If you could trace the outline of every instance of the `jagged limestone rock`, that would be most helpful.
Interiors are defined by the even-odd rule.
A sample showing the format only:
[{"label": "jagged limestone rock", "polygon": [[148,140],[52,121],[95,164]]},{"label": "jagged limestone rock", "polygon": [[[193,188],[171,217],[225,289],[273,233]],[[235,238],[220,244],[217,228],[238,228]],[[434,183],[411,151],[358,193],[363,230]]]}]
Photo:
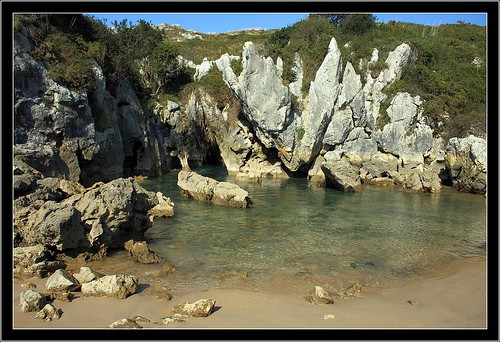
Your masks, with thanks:
[{"label": "jagged limestone rock", "polygon": [[25,222],[18,222],[17,227],[24,241],[30,244],[43,244],[54,246],[60,250],[80,248],[88,248],[97,244],[104,244],[110,247],[121,247],[123,243],[131,238],[140,238],[146,230],[152,226],[152,218],[147,212],[159,204],[157,195],[144,189],[132,178],[120,178],[105,184],[97,184],[92,188],[87,189],[84,194],[76,194],[60,202],[48,201],[30,215]]},{"label": "jagged limestone rock", "polygon": [[332,117],[335,103],[339,94],[340,82],[340,77],[342,69],[342,60],[340,51],[338,48],[336,40],[332,36],[327,53],[324,60],[316,73],[315,79],[311,83],[304,110],[302,113],[302,122],[300,126],[304,128],[304,135],[298,142],[293,154],[294,160],[299,160],[294,164],[289,162],[286,166],[295,166],[290,169],[296,171],[301,164],[309,163],[320,151],[324,136]]},{"label": "jagged limestone rock", "polygon": [[386,95],[381,92],[388,85],[395,81],[401,74],[403,67],[412,62],[416,59],[416,56],[408,44],[402,42],[394,51],[390,52],[385,62],[386,67],[375,80],[371,75],[367,75],[367,80],[363,88],[365,102],[365,106],[367,114],[367,121],[373,129],[376,124],[379,113],[380,103],[386,99]]},{"label": "jagged limestone rock", "polygon": [[479,138],[472,135],[462,139],[456,138],[450,139],[446,148],[446,152],[445,161],[447,170],[453,183],[453,187],[461,191],[474,193],[485,194],[487,189],[487,144],[485,139]]}]

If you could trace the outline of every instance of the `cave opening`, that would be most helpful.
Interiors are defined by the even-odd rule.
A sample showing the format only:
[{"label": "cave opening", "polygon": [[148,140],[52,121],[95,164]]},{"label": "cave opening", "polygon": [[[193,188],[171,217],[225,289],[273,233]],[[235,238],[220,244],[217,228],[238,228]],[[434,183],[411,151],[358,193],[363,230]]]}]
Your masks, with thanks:
[{"label": "cave opening", "polygon": [[220,149],[216,143],[211,143],[213,144],[210,144],[207,150],[205,157],[205,164],[208,165],[217,166],[224,165],[223,159],[221,155]]}]

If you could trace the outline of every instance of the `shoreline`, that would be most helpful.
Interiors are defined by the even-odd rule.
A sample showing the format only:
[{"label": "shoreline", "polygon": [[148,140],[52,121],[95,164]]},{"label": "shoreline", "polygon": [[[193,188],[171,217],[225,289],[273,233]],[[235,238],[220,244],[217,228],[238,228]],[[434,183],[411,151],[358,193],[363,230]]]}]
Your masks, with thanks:
[{"label": "shoreline", "polygon": [[[125,299],[102,297],[83,297],[80,292],[74,292],[75,296],[71,302],[55,300],[53,305],[62,311],[61,319],[47,322],[35,318],[35,312],[23,313],[19,305],[19,293],[24,290],[20,285],[27,282],[31,282],[37,285],[36,291],[45,292],[45,279],[14,279],[13,288],[14,295],[13,320],[14,330],[35,329],[108,329],[109,324],[123,318],[131,318],[138,315],[148,318],[151,322],[137,322],[145,329],[299,329],[363,329],[367,328],[386,329],[487,329],[487,263],[485,258],[480,260],[467,261],[458,269],[440,276],[413,280],[393,288],[366,289],[359,297],[348,299],[335,298],[335,303],[314,305],[305,301],[304,296],[308,294],[290,291],[276,292],[259,292],[234,288],[213,288],[176,295],[169,301],[158,299],[145,293],[144,288],[140,289],[133,295]],[[154,323],[167,316],[175,305],[187,302],[192,302],[203,298],[216,300],[215,309],[210,316],[203,318],[189,318],[182,322],[160,325]],[[334,318],[324,319],[325,315],[334,315]]]}]

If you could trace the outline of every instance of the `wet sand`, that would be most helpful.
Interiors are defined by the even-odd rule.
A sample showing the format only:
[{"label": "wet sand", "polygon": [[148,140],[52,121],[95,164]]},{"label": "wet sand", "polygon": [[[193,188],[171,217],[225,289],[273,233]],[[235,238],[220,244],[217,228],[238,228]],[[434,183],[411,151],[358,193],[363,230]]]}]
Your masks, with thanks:
[{"label": "wet sand", "polygon": [[[35,312],[23,313],[19,305],[19,293],[24,290],[20,285],[27,282],[35,282],[38,291],[45,292],[45,279],[14,280],[14,300],[13,313],[14,329],[34,328],[39,329],[105,329],[114,321],[139,315],[148,318],[152,322],[139,322],[144,329],[271,329],[288,328],[298,329],[376,328],[389,329],[399,328],[410,329],[449,328],[485,329],[487,325],[487,300],[486,261],[474,261],[445,276],[413,281],[394,288],[386,289],[368,289],[353,299],[336,299],[334,304],[324,304],[316,305],[306,302],[303,297],[308,294],[282,289],[280,291],[260,292],[229,288],[215,288],[176,295],[169,301],[157,299],[142,289],[126,299],[83,297],[80,292],[75,292],[76,297],[70,302],[55,300],[53,305],[63,311],[61,319],[50,322],[45,322],[35,318]],[[216,308],[210,316],[205,318],[190,318],[183,322],[177,322],[166,325],[153,324],[163,317],[170,316],[171,309],[179,303],[192,302],[204,298],[216,300]],[[324,315],[334,315],[334,319],[325,319]]]}]

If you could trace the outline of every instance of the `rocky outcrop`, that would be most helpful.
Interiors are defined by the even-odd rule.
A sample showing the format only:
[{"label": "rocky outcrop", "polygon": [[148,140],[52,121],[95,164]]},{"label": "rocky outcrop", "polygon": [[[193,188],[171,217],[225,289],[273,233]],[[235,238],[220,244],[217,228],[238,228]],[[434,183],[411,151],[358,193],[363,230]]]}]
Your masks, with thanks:
[{"label": "rocky outcrop", "polygon": [[266,58],[260,56],[255,45],[251,42],[246,42],[243,49],[242,58],[242,64],[243,70],[239,76],[235,75],[230,65],[230,60],[228,55],[224,55],[216,62],[219,69],[223,74],[224,79],[235,95],[239,99],[242,106],[244,115],[252,125],[257,136],[266,148],[276,147],[276,142],[272,137],[280,134],[283,138],[284,131],[292,120],[291,105],[291,101],[289,89],[283,85],[281,80],[276,72],[273,60],[270,57]]},{"label": "rocky outcrop", "polygon": [[[71,89],[49,78],[46,66],[41,62],[34,60],[30,53],[31,45],[21,30],[15,34],[14,50],[14,162],[24,162],[40,172],[45,177],[54,177],[78,182],[88,187],[98,181],[110,181],[120,177],[140,174],[152,176],[161,174],[170,170],[171,162],[169,139],[162,132],[159,125],[146,114],[130,83],[125,79],[120,79],[113,95],[109,92],[105,77],[100,66],[94,62],[95,90],[89,91]],[[18,181],[20,188],[25,182]]]},{"label": "rocky outcrop", "polygon": [[67,266],[63,262],[55,259],[54,253],[39,243],[38,245],[23,247],[15,247],[13,251],[14,272],[14,276],[21,279],[33,277],[43,278],[46,277],[58,269],[64,268]]},{"label": "rocky outcrop", "polygon": [[445,159],[446,167],[452,181],[453,187],[461,191],[481,194],[485,194],[487,190],[487,145],[486,140],[471,135],[463,139],[455,138],[450,139],[446,148],[446,152]]},{"label": "rocky outcrop", "polygon": [[51,200],[45,202],[38,208],[24,212],[24,216],[15,217],[15,227],[24,243],[30,245],[42,244],[54,246],[61,251],[71,249],[87,249],[94,246],[105,245],[112,248],[121,248],[123,243],[131,238],[141,238],[146,230],[152,226],[152,216],[147,213],[160,203],[157,194],[145,190],[132,178],[120,178],[105,184],[97,184],[83,193],[71,196],[58,202]]},{"label": "rocky outcrop", "polygon": [[230,206],[232,207],[245,208],[249,207],[251,203],[251,199],[247,191],[244,190],[235,184],[227,182],[219,182],[211,178],[202,176],[192,171],[185,171],[181,170],[178,175],[178,185],[181,191],[184,195],[198,200],[209,201],[215,204]]}]

